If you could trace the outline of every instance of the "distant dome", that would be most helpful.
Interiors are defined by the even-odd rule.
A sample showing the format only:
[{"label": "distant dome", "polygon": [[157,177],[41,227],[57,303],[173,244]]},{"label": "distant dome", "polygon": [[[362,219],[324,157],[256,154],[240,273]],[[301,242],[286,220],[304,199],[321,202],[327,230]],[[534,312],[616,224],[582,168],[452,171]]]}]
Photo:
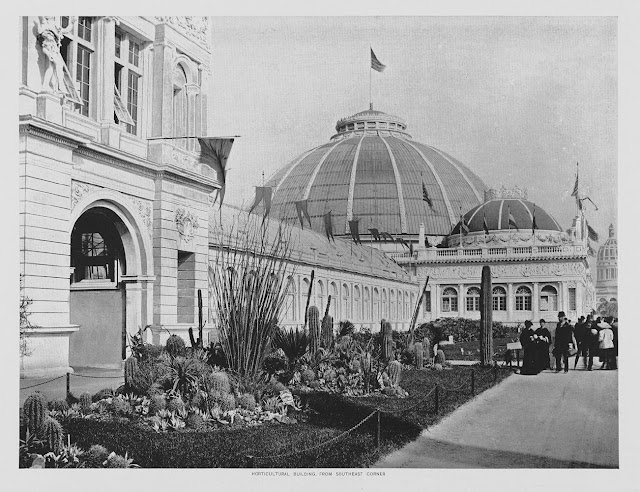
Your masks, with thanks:
[{"label": "distant dome", "polygon": [[597,258],[598,262],[605,261],[617,261],[618,254],[618,250],[617,239],[615,235],[615,229],[612,223],[609,228],[609,237],[603,245],[599,249],[597,254]]},{"label": "distant dome", "polygon": [[[524,199],[492,199],[473,208],[463,215],[465,222],[469,228],[469,232],[484,232],[483,222],[486,218],[487,225],[490,232],[509,230],[531,231],[534,213],[536,222],[537,230],[542,231],[564,232],[557,221],[543,209]],[[513,216],[517,229],[509,225],[509,213]],[[460,221],[450,235],[460,234]]]},{"label": "distant dome", "polygon": [[[339,120],[336,125],[336,133],[329,142],[306,152],[280,169],[267,183],[273,190],[271,213],[273,217],[292,224],[299,223],[294,201],[307,199],[313,229],[324,233],[323,215],[332,212],[334,234],[341,235],[348,234],[348,220],[360,219],[360,235],[366,235],[371,227],[392,234],[418,235],[420,223],[424,223],[426,235],[442,236],[448,234],[459,219],[459,211],[479,205],[483,200],[486,187],[480,178],[454,157],[433,147],[414,141],[406,131],[406,124],[401,118],[371,109]],[[423,182],[432,206],[423,200]]]}]

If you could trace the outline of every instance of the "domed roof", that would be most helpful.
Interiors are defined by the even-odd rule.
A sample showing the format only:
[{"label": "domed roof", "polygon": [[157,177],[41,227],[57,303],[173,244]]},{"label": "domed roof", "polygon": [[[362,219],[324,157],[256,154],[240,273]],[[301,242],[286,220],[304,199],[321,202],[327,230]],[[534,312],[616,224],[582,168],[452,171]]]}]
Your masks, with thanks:
[{"label": "domed roof", "polygon": [[615,235],[615,229],[612,223],[609,228],[609,237],[605,243],[599,248],[597,255],[597,261],[613,261],[617,260],[618,250],[617,239]]},{"label": "domed roof", "polygon": [[[360,235],[368,234],[368,229],[373,228],[393,234],[418,234],[420,223],[424,223],[426,235],[447,235],[459,218],[459,211],[481,204],[486,187],[480,178],[454,157],[438,149],[413,140],[406,130],[406,123],[399,117],[370,109],[340,120],[336,124],[336,133],[329,142],[306,152],[280,169],[267,183],[273,190],[271,215],[287,223],[299,222],[295,202],[306,199],[313,229],[324,233],[323,217],[328,211],[332,214],[334,235],[348,234],[348,221],[358,219]],[[431,204],[423,200],[423,182]]]},{"label": "domed roof", "polygon": [[[562,232],[564,231],[554,218],[540,207],[525,199],[514,198],[512,199],[493,199],[474,207],[464,215],[464,220],[468,227],[470,232],[484,232],[483,222],[486,218],[487,226],[490,232],[505,230],[531,231],[534,214],[536,222],[536,230]],[[458,222],[450,235],[460,234],[460,222]],[[509,213],[513,217],[516,227],[509,225]]]}]

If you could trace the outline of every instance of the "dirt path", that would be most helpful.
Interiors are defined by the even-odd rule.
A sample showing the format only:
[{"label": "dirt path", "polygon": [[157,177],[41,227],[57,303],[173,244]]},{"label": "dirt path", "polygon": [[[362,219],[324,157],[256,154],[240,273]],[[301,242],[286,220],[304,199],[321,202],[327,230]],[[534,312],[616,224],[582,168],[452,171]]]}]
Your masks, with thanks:
[{"label": "dirt path", "polygon": [[375,466],[389,468],[535,468],[601,467],[617,468],[619,463],[618,446],[618,390],[617,371],[579,370],[565,374],[546,371],[536,376],[513,375],[497,386],[480,395],[445,418],[437,425],[427,430],[414,442],[380,460]]}]

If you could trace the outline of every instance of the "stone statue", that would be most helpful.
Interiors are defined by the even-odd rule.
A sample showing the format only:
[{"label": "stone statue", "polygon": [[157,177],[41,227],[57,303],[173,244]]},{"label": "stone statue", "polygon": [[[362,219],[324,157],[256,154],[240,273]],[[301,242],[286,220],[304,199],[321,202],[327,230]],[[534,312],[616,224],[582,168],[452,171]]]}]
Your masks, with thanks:
[{"label": "stone statue", "polygon": [[52,16],[39,16],[38,36],[43,52],[48,57],[48,63],[43,80],[43,88],[57,94],[60,93],[66,94],[68,91],[65,86],[64,79],[66,65],[61,55],[60,50],[62,39],[66,33],[71,32],[75,23],[75,17],[71,17],[69,24],[65,29],[61,27],[58,17]]}]

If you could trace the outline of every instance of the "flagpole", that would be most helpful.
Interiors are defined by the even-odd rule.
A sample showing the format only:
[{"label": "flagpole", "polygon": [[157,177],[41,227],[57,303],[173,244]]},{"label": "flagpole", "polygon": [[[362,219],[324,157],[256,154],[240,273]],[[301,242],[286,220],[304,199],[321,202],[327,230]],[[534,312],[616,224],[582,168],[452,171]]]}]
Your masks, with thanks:
[{"label": "flagpole", "polygon": [[[371,54],[370,57],[370,64],[369,62],[370,68],[370,110],[374,109],[373,108],[372,103],[372,77],[371,58]],[[370,54],[372,49],[370,45]]]}]

